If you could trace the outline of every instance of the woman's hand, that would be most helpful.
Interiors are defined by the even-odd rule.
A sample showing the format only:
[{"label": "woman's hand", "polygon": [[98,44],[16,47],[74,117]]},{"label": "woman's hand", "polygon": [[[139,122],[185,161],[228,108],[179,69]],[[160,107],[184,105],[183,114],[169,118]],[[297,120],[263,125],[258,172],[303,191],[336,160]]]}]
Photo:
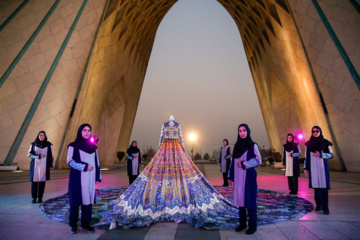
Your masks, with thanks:
[{"label": "woman's hand", "polygon": [[92,165],[88,165],[88,171],[92,171],[94,168]]},{"label": "woman's hand", "polygon": [[309,174],[308,170],[304,170],[305,175],[307,178]]},{"label": "woman's hand", "polygon": [[44,154],[40,154],[40,158],[45,158],[47,156]]},{"label": "woman's hand", "polygon": [[232,180],[228,180],[229,184],[229,186],[233,186],[233,181]]},{"label": "woman's hand", "polygon": [[236,165],[237,165],[238,168],[242,168],[241,163],[241,161],[238,161]]},{"label": "woman's hand", "polygon": [[319,157],[321,155],[319,151],[315,151],[317,152],[311,154],[315,157]]}]

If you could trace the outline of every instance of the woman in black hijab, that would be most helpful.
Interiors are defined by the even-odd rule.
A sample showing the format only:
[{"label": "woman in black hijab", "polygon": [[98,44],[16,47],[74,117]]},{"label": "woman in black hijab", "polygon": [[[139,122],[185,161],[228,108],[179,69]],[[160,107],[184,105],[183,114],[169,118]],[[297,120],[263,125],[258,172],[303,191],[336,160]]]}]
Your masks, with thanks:
[{"label": "woman in black hijab", "polygon": [[230,147],[227,139],[224,139],[223,141],[223,145],[220,150],[219,161],[220,168],[220,172],[222,172],[223,176],[224,183],[223,186],[229,186],[228,179],[228,173],[231,161],[231,149]]},{"label": "woman in black hijab", "polygon": [[298,144],[294,142],[294,138],[293,134],[288,134],[287,137],[287,143],[283,145],[283,168],[285,168],[285,174],[288,178],[288,184],[290,192],[289,194],[294,194],[296,195],[298,191],[298,178],[300,175],[300,169],[299,164],[298,157],[301,156],[301,150]]},{"label": "woman in black hijab", "polygon": [[328,159],[333,158],[332,143],[323,137],[322,131],[319,126],[314,126],[312,129],[312,134],[309,140],[305,144],[306,148],[305,153],[305,157],[304,172],[306,176],[309,176],[309,187],[314,189],[315,193],[315,198],[316,206],[315,211],[319,211],[323,210],[325,216],[330,214],[328,206],[328,190],[330,189],[330,185],[329,164]]},{"label": "woman in black hijab", "polygon": [[36,199],[38,199],[38,203],[41,203],[43,196],[45,188],[45,184],[47,180],[50,180],[50,171],[53,167],[53,163],[52,144],[47,141],[47,137],[45,131],[40,131],[37,136],[34,142],[31,143],[30,148],[27,155],[31,158],[30,167],[30,181],[32,182],[31,189],[32,199],[32,203],[36,203]]},{"label": "woman in black hijab", "polygon": [[250,130],[247,124],[241,124],[238,128],[238,132],[237,141],[234,146],[233,155],[232,154],[233,160],[231,163],[229,174],[229,178],[230,184],[234,183],[234,190],[233,205],[239,207],[239,220],[240,224],[235,231],[239,232],[247,228],[247,217],[249,217],[248,223],[249,227],[246,232],[246,234],[253,234],[257,229],[257,175],[255,167],[259,166],[262,162],[261,156],[257,144],[251,140]]},{"label": "woman in black hijab", "polygon": [[70,207],[69,224],[71,228],[70,232],[74,234],[78,232],[78,226],[77,226],[79,215],[79,208],[81,205],[81,227],[89,232],[95,232],[94,228],[90,226],[90,224],[92,217],[92,204],[96,204],[95,191],[95,184],[101,181],[100,165],[99,163],[96,145],[90,141],[91,137],[91,126],[88,124],[83,124],[79,127],[75,141],[69,144],[68,147],[67,162],[70,167],[69,185],[68,190]]},{"label": "woman in black hijab", "polygon": [[137,146],[137,142],[133,140],[130,146],[127,150],[126,159],[127,157],[127,170],[129,178],[129,181],[130,185],[133,183],[139,174],[139,166],[141,166],[142,161],[140,149]]}]

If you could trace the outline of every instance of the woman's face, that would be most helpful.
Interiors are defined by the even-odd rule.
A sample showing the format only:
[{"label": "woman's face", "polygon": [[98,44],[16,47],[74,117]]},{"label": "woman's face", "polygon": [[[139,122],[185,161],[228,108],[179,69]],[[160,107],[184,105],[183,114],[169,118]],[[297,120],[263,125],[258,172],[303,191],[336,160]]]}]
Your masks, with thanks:
[{"label": "woman's face", "polygon": [[239,130],[239,134],[240,138],[244,139],[245,138],[247,137],[247,130],[244,126],[240,126]]},{"label": "woman's face", "polygon": [[82,131],[82,137],[86,139],[90,139],[89,138],[91,134],[91,130],[90,127],[86,126],[85,126]]},{"label": "woman's face", "polygon": [[316,128],[313,128],[312,131],[312,135],[317,138],[318,137],[320,136],[320,130]]},{"label": "woman's face", "polygon": [[40,141],[44,141],[45,137],[45,134],[42,132],[41,132],[38,137]]},{"label": "woman's face", "polygon": [[137,147],[137,142],[133,142],[132,145],[132,147]]},{"label": "woman's face", "polygon": [[227,141],[223,140],[223,145],[226,146],[227,145]]},{"label": "woman's face", "polygon": [[293,140],[293,138],[290,134],[288,137],[287,135],[287,140],[288,142],[292,142]]}]

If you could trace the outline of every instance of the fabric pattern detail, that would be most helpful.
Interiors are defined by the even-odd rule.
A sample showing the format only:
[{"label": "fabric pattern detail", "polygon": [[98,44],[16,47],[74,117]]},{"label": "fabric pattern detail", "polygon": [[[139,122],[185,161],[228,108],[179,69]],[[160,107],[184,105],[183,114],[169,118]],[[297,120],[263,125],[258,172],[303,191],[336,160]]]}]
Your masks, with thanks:
[{"label": "fabric pattern detail", "polygon": [[74,162],[76,161],[71,161],[67,164],[72,168],[80,171],[84,171],[85,166],[87,165],[84,164]]}]

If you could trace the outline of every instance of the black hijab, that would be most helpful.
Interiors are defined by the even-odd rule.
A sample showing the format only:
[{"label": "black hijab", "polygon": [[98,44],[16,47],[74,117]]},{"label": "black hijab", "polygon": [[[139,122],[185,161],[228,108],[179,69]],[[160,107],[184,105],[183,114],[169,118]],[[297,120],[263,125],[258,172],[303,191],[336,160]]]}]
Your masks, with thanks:
[{"label": "black hijab", "polygon": [[288,139],[288,136],[292,136],[292,141],[290,142],[287,140],[287,143],[283,145],[286,151],[289,152],[293,151],[294,152],[298,152],[298,148],[296,143],[294,142],[294,138],[293,134],[288,133],[290,134],[287,135],[287,139]]},{"label": "black hijab", "polygon": [[90,125],[86,123],[87,124],[82,124],[79,128],[77,134],[77,136],[74,142],[73,142],[68,145],[78,149],[90,154],[96,151],[97,147],[95,144],[90,141],[91,135],[90,135],[89,139],[86,139],[82,137],[82,131],[87,125],[91,130],[91,126]]},{"label": "black hijab", "polygon": [[313,125],[312,130],[315,128],[319,130],[320,132],[320,133],[319,137],[314,137],[312,133],[310,138],[305,144],[310,152],[314,152],[318,151],[320,152],[325,150],[329,145],[332,146],[333,144],[329,141],[326,139],[324,139],[321,128],[318,126],[314,126]]},{"label": "black hijab", "polygon": [[233,154],[233,158],[239,158],[250,148],[254,145],[254,143],[251,138],[250,134],[250,130],[247,124],[240,124],[238,127],[238,132],[239,130],[239,129],[241,126],[245,127],[247,131],[247,135],[246,138],[242,139],[239,134],[239,132],[238,133],[237,140],[237,141],[234,146]]},{"label": "black hijab", "polygon": [[138,143],[136,141],[132,141],[131,145],[130,146],[127,151],[127,154],[130,155],[135,154],[141,151],[140,150],[138,147],[134,147],[132,146],[134,142]]},{"label": "black hijab", "polygon": [[[35,140],[32,144],[37,147],[39,148],[43,148],[42,149],[49,146],[49,145],[53,145],[51,143],[47,141],[47,137],[45,131],[40,131],[37,136]],[[40,133],[44,133],[45,137],[43,141],[40,141],[39,137]]]}]

